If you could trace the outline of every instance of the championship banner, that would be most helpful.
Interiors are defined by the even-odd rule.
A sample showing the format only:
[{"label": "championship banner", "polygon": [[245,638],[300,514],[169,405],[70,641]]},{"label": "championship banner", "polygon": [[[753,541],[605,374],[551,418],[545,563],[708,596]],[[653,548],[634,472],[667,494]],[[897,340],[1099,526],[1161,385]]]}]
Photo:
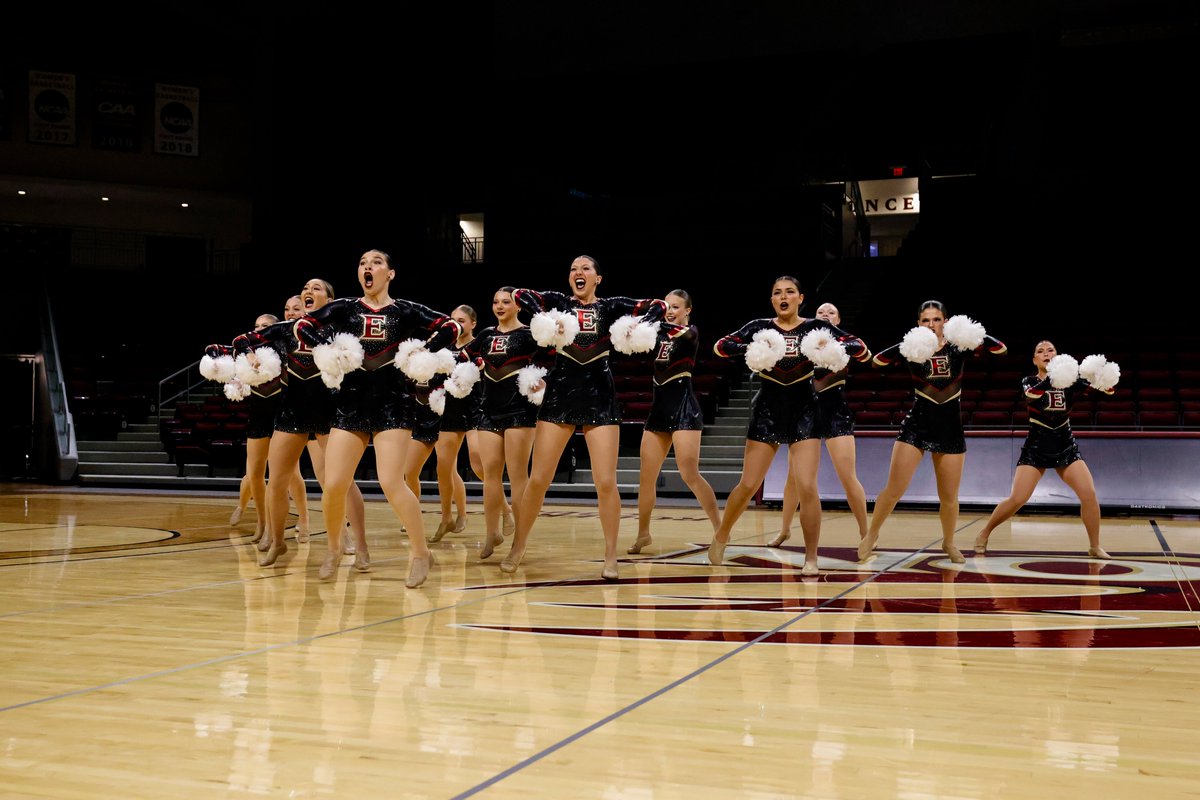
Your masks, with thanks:
[{"label": "championship banner", "polygon": [[141,114],[142,100],[134,83],[126,80],[101,78],[96,82],[93,101],[92,145],[94,149],[133,152],[141,151]]},{"label": "championship banner", "polygon": [[75,146],[77,142],[76,135],[76,114],[75,107],[76,83],[75,74],[29,71],[29,114],[28,141],[32,143]]},{"label": "championship banner", "polygon": [[155,84],[155,153],[195,157],[199,155],[198,138],[199,91],[196,87]]}]

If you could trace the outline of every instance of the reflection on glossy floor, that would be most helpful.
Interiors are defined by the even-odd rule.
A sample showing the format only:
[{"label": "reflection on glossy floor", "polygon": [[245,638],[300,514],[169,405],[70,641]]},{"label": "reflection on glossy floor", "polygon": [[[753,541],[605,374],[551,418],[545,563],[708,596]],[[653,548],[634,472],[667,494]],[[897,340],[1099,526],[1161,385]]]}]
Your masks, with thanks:
[{"label": "reflection on glossy floor", "polygon": [[[296,545],[278,568],[259,569],[248,541],[255,514],[229,529],[230,498],[197,496],[72,494],[10,486],[0,499],[0,797],[202,797],[947,798],[1193,797],[1200,794],[1194,731],[1200,730],[1200,528],[1194,519],[1105,519],[1103,541],[1114,561],[1088,561],[1082,527],[1072,517],[1019,517],[992,536],[992,553],[956,568],[941,557],[935,516],[900,512],[885,526],[878,556],[863,566],[852,561],[857,528],[844,512],[825,513],[819,578],[801,578],[800,531],[782,551],[764,547],[777,528],[778,512],[751,509],[742,519],[723,568],[709,568],[703,548],[712,533],[698,509],[659,508],[648,552],[623,565],[619,584],[600,581],[601,536],[593,507],[547,506],[522,569],[510,577],[497,569],[507,543],[486,563],[477,558],[483,535],[481,508],[473,504],[469,527],[434,546],[440,562],[423,588],[406,591],[407,547],[386,504],[367,503],[375,566],[361,575],[346,561],[333,582],[317,582],[326,537]],[[980,516],[963,514],[960,545],[969,553]],[[634,537],[636,522],[623,522],[622,553]]]}]

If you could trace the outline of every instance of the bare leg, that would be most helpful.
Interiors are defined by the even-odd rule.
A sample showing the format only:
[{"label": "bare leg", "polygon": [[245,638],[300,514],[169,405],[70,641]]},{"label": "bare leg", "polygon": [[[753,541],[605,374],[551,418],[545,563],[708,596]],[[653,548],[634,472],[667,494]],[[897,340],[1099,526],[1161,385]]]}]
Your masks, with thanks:
[{"label": "bare leg", "polygon": [[[408,444],[403,463],[403,478],[409,491],[419,502],[421,495],[420,474],[434,448],[434,443],[412,440]],[[450,529],[449,525],[442,523],[436,528],[430,542],[438,542]]]},{"label": "bare leg", "polygon": [[779,445],[750,440],[745,443],[743,470],[738,485],[734,487],[727,499],[719,526],[709,547],[709,561],[714,566],[722,564],[725,547],[729,540],[732,529],[763,482]]},{"label": "bare leg", "polygon": [[1112,557],[1100,546],[1100,510],[1095,490],[1093,478],[1084,460],[1077,460],[1067,467],[1058,471],[1060,476],[1077,495],[1081,506],[1081,516],[1089,541],[1089,556],[1106,560]]},{"label": "bare leg", "polygon": [[601,575],[605,580],[616,580],[618,576],[618,545],[621,510],[621,502],[616,477],[619,443],[619,425],[584,426],[584,435],[590,458],[593,482],[596,489],[601,525],[605,542],[604,564]]},{"label": "bare leg", "polygon": [[504,432],[504,452],[510,486],[511,513],[505,522],[504,536],[511,536],[515,531],[517,514],[529,480],[530,470],[530,461],[535,439],[535,428],[512,428]]},{"label": "bare leg", "polygon": [[711,486],[701,473],[699,467],[699,458],[701,439],[701,431],[676,431],[672,435],[676,464],[681,477],[689,488],[708,517],[715,533],[720,526],[721,514],[715,494]]},{"label": "bare leg", "polygon": [[288,506],[288,483],[287,476],[291,475],[307,440],[307,434],[298,434],[275,431],[269,441],[268,452],[268,462],[270,474],[281,476],[281,479],[271,481],[267,486],[267,515],[269,536],[268,541],[268,548],[259,562],[261,566],[269,566],[275,563],[278,557],[287,551],[284,535]]},{"label": "bare leg", "polygon": [[330,433],[325,443],[322,489],[322,508],[327,529],[328,543],[326,558],[319,571],[319,578],[324,581],[332,577],[342,554],[342,536],[345,524],[347,496],[352,485],[355,471],[369,441],[369,433],[353,432],[335,428]]},{"label": "bare leg", "polygon": [[779,547],[791,537],[790,531],[793,518],[799,507],[799,491],[789,466],[789,473],[785,482],[781,516],[780,531],[769,544],[770,547]]},{"label": "bare leg", "polygon": [[310,523],[307,502],[307,487],[298,462],[289,481],[289,493],[296,508],[298,520],[297,526],[297,541],[302,543],[309,541],[310,531]]},{"label": "bare leg", "polygon": [[883,524],[907,489],[923,455],[923,451],[909,444],[897,441],[893,446],[887,483],[876,499],[867,537],[859,542],[858,555],[860,560],[865,560],[874,549]]},{"label": "bare leg", "polygon": [[[236,526],[240,521],[251,499],[250,485],[249,476],[244,474],[239,483],[239,499],[238,504],[231,514],[229,522],[230,526]],[[247,440],[248,447],[251,440]],[[251,542],[259,540],[255,538]]]},{"label": "bare leg", "polygon": [[656,486],[662,465],[671,447],[672,439],[670,433],[644,430],[641,439],[639,455],[638,530],[636,540],[628,549],[628,554],[638,554],[653,541],[650,532],[651,515],[656,504]]},{"label": "bare leg", "polygon": [[[247,486],[258,513],[253,542],[259,542],[268,526],[269,506],[267,499],[266,475],[270,442],[269,438],[247,439],[246,473],[242,481],[243,486]],[[240,504],[238,509],[245,509]]]},{"label": "bare leg", "polygon": [[529,478],[516,513],[516,528],[510,549],[499,567],[506,573],[515,572],[523,558],[530,532],[543,505],[546,492],[555,474],[560,457],[574,432],[576,426],[538,421],[532,454],[533,462]]},{"label": "bare leg", "polygon": [[[435,445],[437,478],[443,525],[447,526],[447,531],[459,532],[465,528],[466,522],[465,512],[466,498],[465,485],[458,473],[457,468],[458,453],[464,439],[464,432],[440,432]],[[459,512],[457,521],[452,515],[452,503]]]},{"label": "bare leg", "polygon": [[958,496],[965,457],[965,453],[954,454],[932,453],[932,461],[935,472],[939,501],[939,514],[943,537],[942,548],[953,563],[965,563],[965,559],[954,543],[954,535],[958,520],[959,502]]},{"label": "bare leg", "polygon": [[805,561],[801,574],[809,576],[818,574],[818,557],[821,520],[821,507],[817,479],[820,461],[821,439],[809,439],[789,445],[789,475],[793,476],[799,502],[799,513],[805,544]]},{"label": "bare leg", "polygon": [[[352,534],[352,540],[343,539],[342,552],[347,555],[356,555],[354,567],[360,571],[367,571],[369,567],[369,552],[366,538],[365,515],[365,504],[360,488],[352,481],[346,497],[346,514]],[[318,434],[315,440],[309,440],[308,449],[319,485],[324,479],[325,450],[328,440],[328,435]]]},{"label": "bare leg", "polygon": [[411,432],[404,430],[390,430],[375,434],[376,457],[381,487],[393,510],[404,524],[410,545],[410,571],[405,583],[408,588],[415,588],[424,582],[434,561],[425,539],[420,503],[405,479],[404,464],[410,460],[407,452],[417,448],[410,447]]},{"label": "bare leg", "polygon": [[996,506],[975,541],[974,549],[977,554],[986,554],[988,540],[994,529],[1009,519],[1028,502],[1045,471],[1028,465],[1018,465],[1015,471],[1010,495]]},{"label": "bare leg", "polygon": [[836,472],[846,494],[849,508],[858,524],[860,540],[866,537],[868,529],[868,520],[865,491],[856,474],[856,449],[854,437],[849,435],[828,439],[825,443]]},{"label": "bare leg", "polygon": [[504,503],[504,488],[503,484],[505,448],[505,440],[502,434],[489,431],[476,431],[474,450],[478,457],[483,471],[484,496],[485,538],[480,550],[480,558],[485,559],[491,556],[496,545],[503,542],[503,535],[501,531],[501,519]]}]

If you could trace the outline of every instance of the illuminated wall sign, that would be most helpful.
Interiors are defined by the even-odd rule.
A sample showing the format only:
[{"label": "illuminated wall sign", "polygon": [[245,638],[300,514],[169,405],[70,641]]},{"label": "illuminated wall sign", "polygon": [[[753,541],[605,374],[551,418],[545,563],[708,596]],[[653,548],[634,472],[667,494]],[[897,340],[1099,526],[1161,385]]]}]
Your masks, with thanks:
[{"label": "illuminated wall sign", "polygon": [[899,179],[859,181],[859,185],[865,212],[867,216],[906,214],[919,214],[920,207],[917,178],[901,178]]}]

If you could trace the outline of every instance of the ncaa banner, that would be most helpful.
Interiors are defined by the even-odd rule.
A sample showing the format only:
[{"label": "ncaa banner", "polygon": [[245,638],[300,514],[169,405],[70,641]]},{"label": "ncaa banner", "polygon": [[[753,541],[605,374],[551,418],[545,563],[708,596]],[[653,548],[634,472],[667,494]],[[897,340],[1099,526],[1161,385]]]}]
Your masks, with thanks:
[{"label": "ncaa banner", "polygon": [[199,155],[198,140],[199,89],[195,87],[155,84],[155,134],[154,149],[155,153],[195,157]]},{"label": "ncaa banner", "polygon": [[93,101],[92,145],[94,149],[115,151],[138,152],[141,148],[141,117],[144,97],[140,95],[133,83],[126,80],[102,78],[96,82]]},{"label": "ncaa banner", "polygon": [[73,146],[77,145],[76,132],[76,81],[75,74],[29,71],[29,112],[28,141],[32,143]]}]

